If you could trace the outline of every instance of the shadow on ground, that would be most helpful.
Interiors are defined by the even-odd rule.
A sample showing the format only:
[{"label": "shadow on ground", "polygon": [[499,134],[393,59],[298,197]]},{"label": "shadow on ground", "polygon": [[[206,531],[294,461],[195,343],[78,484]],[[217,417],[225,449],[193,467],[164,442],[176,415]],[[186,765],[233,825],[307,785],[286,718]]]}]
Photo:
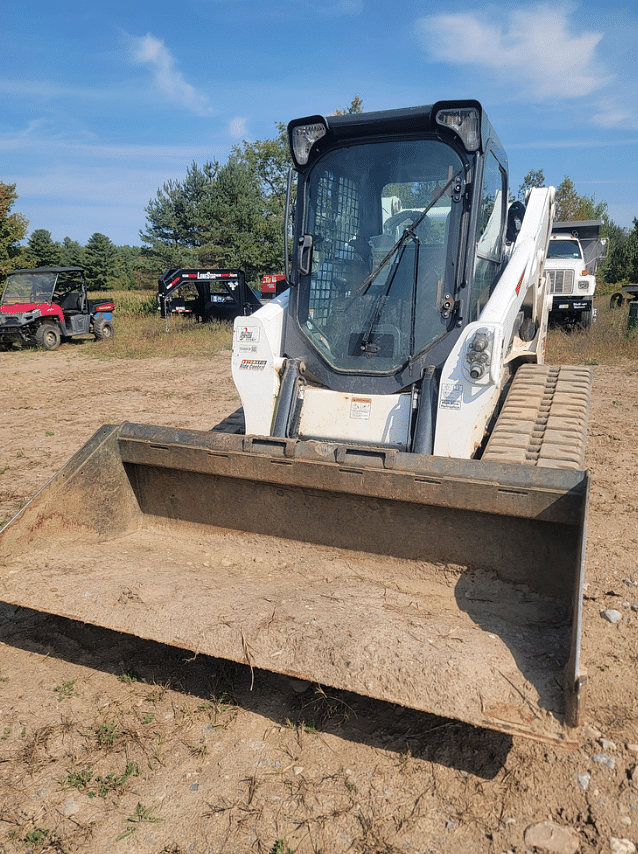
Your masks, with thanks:
[{"label": "shadow on ground", "polygon": [[505,734],[323,686],[319,686],[263,670],[253,670],[247,665],[222,660],[56,616],[0,603],[0,642],[35,654],[44,655],[118,676],[134,673],[137,681],[155,685],[169,685],[172,690],[207,700],[222,695],[242,709],[265,717],[282,726],[296,726],[332,734],[351,742],[408,755],[412,758],[445,766],[485,779],[493,779],[503,767],[512,746],[512,737]]}]

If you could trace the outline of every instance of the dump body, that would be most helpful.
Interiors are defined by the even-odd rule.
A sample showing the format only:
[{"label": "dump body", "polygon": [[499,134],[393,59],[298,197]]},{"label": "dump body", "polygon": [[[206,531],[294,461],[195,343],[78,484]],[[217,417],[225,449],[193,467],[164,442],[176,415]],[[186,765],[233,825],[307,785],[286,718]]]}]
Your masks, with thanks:
[{"label": "dump body", "polygon": [[579,715],[580,667],[578,656],[584,523],[587,501],[586,473],[427,457],[384,449],[362,451],[338,444],[281,440],[125,424],[103,427],[0,533],[1,596],[10,602],[416,708],[539,740],[567,742]]}]

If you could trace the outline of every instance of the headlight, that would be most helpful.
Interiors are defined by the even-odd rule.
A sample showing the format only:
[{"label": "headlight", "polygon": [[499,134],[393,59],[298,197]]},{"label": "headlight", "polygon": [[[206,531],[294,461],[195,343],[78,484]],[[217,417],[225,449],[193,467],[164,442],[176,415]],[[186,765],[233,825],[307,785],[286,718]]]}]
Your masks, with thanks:
[{"label": "headlight", "polygon": [[314,144],[321,138],[326,135],[327,131],[325,124],[318,122],[310,124],[298,125],[292,128],[291,133],[291,146],[294,159],[297,165],[302,166],[307,164],[310,152]]},{"label": "headlight", "polygon": [[583,290],[587,290],[589,287],[589,282],[585,280],[579,280],[578,283],[578,289]]},{"label": "headlight", "polygon": [[468,108],[448,109],[442,109],[437,111],[436,116],[436,122],[441,125],[449,128],[456,132],[461,139],[467,151],[478,151],[480,148],[481,140],[479,111],[474,107],[466,107]]}]

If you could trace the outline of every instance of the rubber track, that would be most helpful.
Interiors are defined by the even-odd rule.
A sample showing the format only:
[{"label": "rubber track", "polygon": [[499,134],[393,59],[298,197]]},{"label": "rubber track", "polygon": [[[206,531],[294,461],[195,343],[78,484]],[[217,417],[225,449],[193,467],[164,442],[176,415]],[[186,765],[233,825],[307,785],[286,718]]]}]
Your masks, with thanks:
[{"label": "rubber track", "polygon": [[555,468],[584,469],[584,464],[588,413],[590,406],[592,379],[592,370],[583,367],[525,364],[520,367],[516,374],[482,459]]},{"label": "rubber track", "polygon": [[235,434],[245,434],[245,420],[243,408],[240,408],[226,417],[211,429],[216,432]]}]

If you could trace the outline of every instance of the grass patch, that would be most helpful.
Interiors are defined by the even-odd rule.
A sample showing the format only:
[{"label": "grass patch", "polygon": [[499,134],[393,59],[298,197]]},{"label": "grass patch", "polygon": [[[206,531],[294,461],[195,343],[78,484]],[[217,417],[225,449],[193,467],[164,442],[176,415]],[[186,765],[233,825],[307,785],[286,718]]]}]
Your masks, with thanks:
[{"label": "grass patch", "polygon": [[223,349],[230,349],[232,345],[232,324],[218,321],[207,323],[196,323],[193,317],[175,316],[162,319],[157,308],[155,293],[122,291],[108,291],[90,295],[94,297],[114,299],[115,307],[113,319],[115,334],[111,341],[94,342],[94,346],[86,349],[91,355],[100,358],[120,358],[141,359],[158,357],[191,356],[205,358]]},{"label": "grass patch", "polygon": [[584,330],[575,328],[571,330],[556,328],[549,330],[547,341],[546,363],[556,365],[562,364],[609,365],[618,365],[627,360],[634,362],[638,361],[638,331],[627,332],[628,307],[610,309],[608,298],[598,297],[595,301],[598,316],[589,328]]},{"label": "grass patch", "polygon": [[96,736],[100,748],[107,750],[113,748],[115,744],[125,737],[125,733],[120,730],[114,722],[104,722],[96,728]]},{"label": "grass patch", "polygon": [[64,789],[74,788],[86,793],[89,798],[98,797],[105,798],[111,793],[118,795],[123,794],[130,779],[140,775],[139,765],[133,762],[128,762],[124,771],[121,775],[114,772],[104,775],[95,774],[90,768],[84,768],[78,771],[69,772],[63,784]]},{"label": "grass patch", "polygon": [[58,701],[72,697],[76,697],[80,695],[75,690],[75,684],[77,680],[75,679],[63,683],[59,686],[57,686],[52,690],[58,694]]},{"label": "grass patch", "polygon": [[223,349],[230,349],[232,345],[232,327],[229,323],[215,322],[200,324],[189,318],[170,318],[167,322],[159,317],[114,315],[115,336],[110,341],[92,342],[87,351],[90,355],[103,359],[134,359],[182,357],[187,356],[199,358],[207,358]]},{"label": "grass patch", "polygon": [[163,821],[163,819],[153,816],[153,808],[144,808],[142,804],[138,802],[134,814],[126,819],[126,827],[124,831],[117,836],[116,841],[119,841],[128,837],[137,830],[140,823],[145,822],[155,823]]},{"label": "grass patch", "polygon": [[38,848],[43,846],[50,832],[50,829],[38,828],[37,826],[25,834],[22,841],[28,846]]}]

